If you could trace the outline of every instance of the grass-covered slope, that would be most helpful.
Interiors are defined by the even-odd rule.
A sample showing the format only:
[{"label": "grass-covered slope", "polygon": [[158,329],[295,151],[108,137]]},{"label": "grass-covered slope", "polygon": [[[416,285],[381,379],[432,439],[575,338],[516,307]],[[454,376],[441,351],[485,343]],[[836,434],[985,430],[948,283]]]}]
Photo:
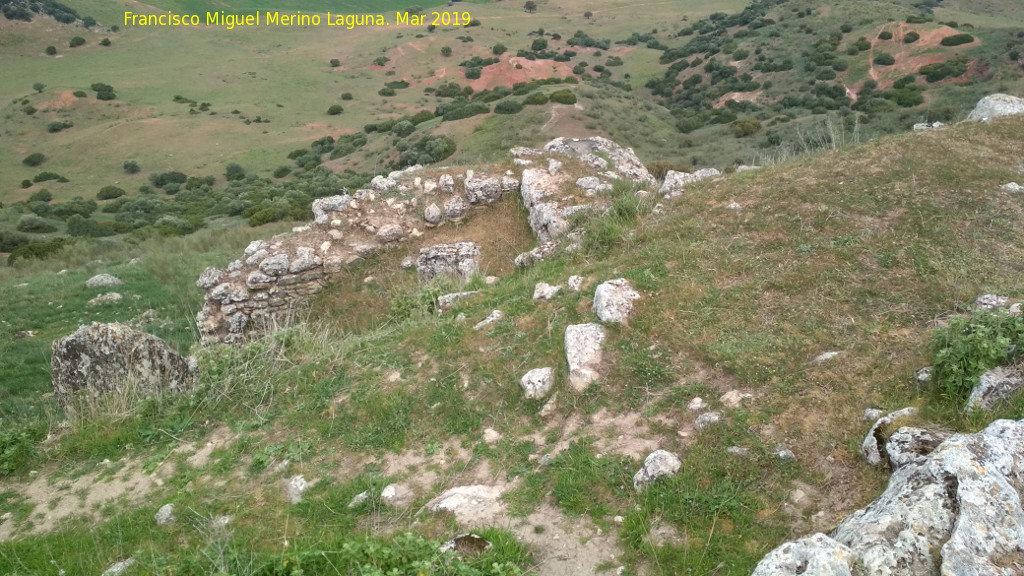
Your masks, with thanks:
[{"label": "grass-covered slope", "polygon": [[[428,538],[445,538],[458,530],[452,517],[414,514],[441,489],[462,484],[508,485],[499,526],[535,543],[526,551],[495,531],[487,533],[501,543],[487,559],[545,572],[551,549],[543,536],[568,522],[581,534],[611,533],[606,569],[626,564],[631,572],[748,574],[762,555],[786,538],[829,527],[876,496],[885,478],[858,458],[864,407],[919,405],[924,419],[960,429],[976,429],[994,417],[1020,415],[1020,397],[987,415],[966,418],[957,413],[960,401],[916,385],[913,372],[931,362],[927,341],[935,320],[965,310],[981,292],[1020,296],[1024,248],[1021,199],[999,187],[1021,177],[1021,117],[906,135],[693,185],[658,211],[621,186],[611,214],[585,222],[581,250],[517,272],[507,262],[522,247],[525,216],[514,197],[475,213],[468,226],[443,228],[438,239],[488,238],[482,272],[503,276],[494,287],[475,280],[481,293],[440,318],[431,312],[432,297],[455,286],[424,288],[397,265],[407,250],[400,248],[349,271],[313,303],[309,320],[246,347],[199,350],[204,389],[195,396],[132,409],[99,407],[95,421],[74,421],[46,443],[36,445],[39,424],[27,423],[29,450],[16,453],[17,469],[0,484],[0,511],[13,514],[4,529],[20,538],[0,544],[0,567],[26,572],[51,570],[51,559],[69,572],[96,572],[130,554],[139,561],[138,572],[225,570],[280,574],[286,563],[353,560],[359,538],[413,531]],[[597,282],[625,276],[643,295],[628,326],[609,328],[604,377],[582,395],[568,389],[562,339],[565,325],[593,320],[591,300]],[[638,494],[630,482],[644,455],[656,447],[679,453],[684,471]],[[537,415],[545,402],[524,400],[518,381],[526,369],[554,366],[558,404],[546,418]],[[393,510],[376,499],[348,508],[354,494],[398,480],[416,487],[412,505]],[[150,477],[157,477],[123,500],[89,500],[94,479]],[[3,325],[4,333],[67,322],[30,289],[18,306],[42,308],[32,325]],[[582,292],[564,291],[551,301],[531,300],[535,282],[562,283],[573,273],[586,278]],[[723,414],[722,423],[697,431],[688,404],[697,395]],[[318,481],[299,506],[284,502],[283,481],[295,473]],[[172,529],[155,529],[151,516],[163,502],[175,502],[182,519]],[[3,292],[44,278],[38,269],[9,270]],[[732,389],[754,395],[738,408],[727,408],[718,399]],[[65,501],[101,501],[55,523]],[[481,333],[471,327],[497,307],[506,318]],[[209,518],[231,513],[233,532],[211,532]],[[796,461],[780,460],[774,453],[780,444],[795,452]],[[825,363],[812,361],[825,350],[841,353]],[[27,442],[8,433],[7,448]],[[748,449],[745,457],[726,451],[732,445]],[[430,558],[425,548],[402,558]]]}]

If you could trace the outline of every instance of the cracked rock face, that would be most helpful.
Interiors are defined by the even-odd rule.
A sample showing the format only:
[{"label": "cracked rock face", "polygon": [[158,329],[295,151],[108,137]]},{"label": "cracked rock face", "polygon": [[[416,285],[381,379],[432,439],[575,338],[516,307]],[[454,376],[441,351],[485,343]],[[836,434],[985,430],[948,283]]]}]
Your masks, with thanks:
[{"label": "cracked rock face", "polygon": [[[623,148],[611,140],[601,137],[593,137],[581,139],[563,137],[554,139],[544,146],[543,151],[578,157],[595,169],[604,170],[611,169],[626,178],[636,181],[646,181],[653,182],[653,178],[643,164],[637,157],[631,148]],[[611,162],[610,166],[602,156],[607,157]]]},{"label": "cracked rock face", "polygon": [[480,246],[473,242],[461,242],[452,244],[441,244],[421,249],[416,265],[420,282],[428,282],[437,276],[454,276],[468,281],[478,270],[478,258],[480,254]]},{"label": "cracked rock face", "polygon": [[992,94],[981,99],[971,113],[968,115],[967,120],[983,121],[988,119],[1011,115],[1024,114],[1024,99],[1009,95],[1003,94]]},{"label": "cracked rock face", "polygon": [[188,392],[197,382],[196,366],[178,354],[160,338],[119,325],[94,323],[88,326],[82,326],[75,332],[53,343],[52,374],[55,398],[64,407],[69,409],[71,397],[80,390],[93,397],[112,392],[130,392],[146,397],[170,392],[177,393]]},{"label": "cracked rock face", "polygon": [[896,575],[955,575],[976,576],[1007,573],[996,563],[1001,559],[1024,550],[1024,513],[1019,492],[1024,478],[1024,421],[998,420],[977,434],[954,434],[940,444],[929,454],[906,461],[895,470],[884,493],[870,505],[847,516],[830,536],[819,534],[780,546],[767,555],[753,572],[755,576],[811,574],[849,574]]}]

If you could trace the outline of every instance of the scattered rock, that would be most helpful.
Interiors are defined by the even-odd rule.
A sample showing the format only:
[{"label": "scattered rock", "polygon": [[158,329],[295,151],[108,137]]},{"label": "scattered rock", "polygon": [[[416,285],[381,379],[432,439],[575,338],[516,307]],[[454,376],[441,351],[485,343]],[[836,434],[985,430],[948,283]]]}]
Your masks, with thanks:
[{"label": "scattered rock", "polygon": [[1024,371],[1015,367],[997,367],[982,374],[979,379],[979,383],[973,388],[964,410],[968,412],[978,410],[990,410],[1003,400],[1024,386]]},{"label": "scattered rock", "polygon": [[546,242],[539,245],[531,251],[522,253],[515,258],[514,262],[517,267],[523,268],[531,266],[536,263],[544,260],[553,254],[557,248],[556,242]]},{"label": "scattered rock", "polygon": [[14,333],[13,337],[16,339],[27,339],[34,338],[39,335],[37,330],[25,330],[19,331]]},{"label": "scattered rock", "polygon": [[776,548],[757,564],[752,576],[796,576],[804,574],[811,576],[852,576],[855,554],[847,547],[820,533],[812,535]]},{"label": "scattered rock", "polygon": [[577,157],[592,167],[601,170],[608,170],[608,163],[602,156],[608,158],[614,166],[615,172],[634,181],[654,182],[647,169],[630,148],[623,148],[614,142],[603,137],[592,137],[583,139],[567,138],[562,137],[551,141],[544,146],[543,150],[550,153],[554,153]]},{"label": "scattered rock", "polygon": [[380,496],[381,502],[387,506],[394,508],[407,506],[415,499],[415,495],[413,491],[406,486],[401,484],[390,484],[383,489]]},{"label": "scattered rock", "polygon": [[486,276],[484,280],[485,284],[488,286],[492,286],[498,283],[500,279],[499,277],[495,276]]},{"label": "scattered rock", "polygon": [[81,389],[93,397],[110,392],[125,392],[126,383],[132,383],[133,392],[145,397],[168,392],[179,393],[189,391],[197,382],[197,369],[195,364],[179,355],[162,340],[154,336],[133,330],[122,325],[94,323],[88,326],[82,326],[75,332],[53,343],[51,370],[55,397],[64,409],[74,409],[70,398]]},{"label": "scattered rock", "polygon": [[709,178],[721,175],[721,172],[713,168],[708,168],[699,170],[693,173],[678,172],[671,170],[667,171],[664,181],[659,190],[659,195],[673,197],[680,195],[684,187],[690,184]]},{"label": "scattered rock", "polygon": [[553,385],[554,373],[553,368],[546,367],[533,369],[527,372],[521,379],[520,384],[525,393],[525,397],[529,399],[539,399],[545,397],[550,391]]},{"label": "scattered rock", "polygon": [[310,270],[319,266],[323,263],[322,259],[316,255],[314,249],[307,247],[298,247],[296,250],[296,258],[290,263],[288,271],[292,274],[296,274]]},{"label": "scattered rock", "polygon": [[[320,198],[315,199],[312,204],[312,209],[315,223],[319,225],[327,225],[330,219],[330,213],[335,212],[339,212],[345,209],[352,199],[349,195],[337,195],[328,197]],[[247,250],[246,256],[250,255]]]},{"label": "scattered rock", "polygon": [[708,406],[701,397],[695,397],[687,404],[687,409],[692,412],[697,412],[703,410]]},{"label": "scattered rock", "polygon": [[468,533],[457,535],[444,543],[439,548],[440,553],[451,552],[455,552],[459,557],[476,556],[488,551],[493,547],[492,543],[485,538],[476,534]]},{"label": "scattered rock", "polygon": [[221,283],[224,275],[223,271],[219,269],[211,267],[207,267],[197,280],[196,286],[203,290],[207,290]]},{"label": "scattered rock", "polygon": [[458,220],[464,217],[468,209],[466,202],[459,196],[453,196],[444,202],[444,208],[445,216],[450,219],[454,220]]},{"label": "scattered rock", "polygon": [[880,437],[882,428],[889,426],[898,420],[908,418],[917,414],[917,408],[913,407],[907,407],[900,410],[894,411],[883,417],[878,419],[872,426],[862,443],[861,452],[869,464],[873,466],[879,466],[883,463],[884,457],[882,451],[884,448]]},{"label": "scattered rock", "polygon": [[581,290],[583,282],[583,277],[576,275],[572,275],[574,276],[570,276],[567,282],[569,289],[575,292],[579,292]]},{"label": "scattered rock", "polygon": [[563,288],[560,286],[553,286],[543,282],[541,282],[536,284],[533,294],[533,299],[536,300],[540,299],[549,300],[553,298]]},{"label": "scattered rock", "polygon": [[894,470],[913,462],[921,460],[934,451],[939,445],[950,437],[953,432],[942,430],[935,430],[907,427],[901,427],[898,431],[892,434],[886,442],[885,449],[890,465]]},{"label": "scattered rock", "polygon": [[863,416],[861,421],[876,421],[884,415],[884,411],[882,409],[871,407],[866,408]]},{"label": "scattered rock", "polygon": [[732,202],[726,206],[726,209],[730,210],[737,211],[742,209],[741,205],[735,202]]},{"label": "scattered rock", "polygon": [[347,507],[350,508],[354,508],[367,501],[370,499],[370,495],[369,491],[363,491],[352,498]]},{"label": "scattered rock", "polygon": [[410,256],[406,256],[400,263],[400,268],[404,270],[408,270],[414,268],[416,263],[415,259]]},{"label": "scattered rock", "polygon": [[287,501],[291,504],[297,504],[301,502],[304,494],[308,489],[310,485],[302,475],[296,475],[289,479],[286,484],[285,492]]},{"label": "scattered rock", "polygon": [[425,283],[439,276],[452,276],[467,281],[478,271],[478,258],[480,254],[480,246],[473,242],[460,242],[453,244],[446,244],[436,245],[421,249],[416,264],[419,280]]},{"label": "scattered rock", "polygon": [[783,446],[779,445],[774,448],[773,452],[778,459],[785,460],[796,460],[795,454],[790,450]]},{"label": "scattered rock", "polygon": [[443,216],[443,213],[436,203],[431,203],[424,209],[424,217],[425,221],[431,224],[436,224],[440,222]]},{"label": "scattered rock", "polygon": [[744,447],[736,446],[732,446],[727,448],[727,452],[734,455],[745,457],[749,455],[749,449]]},{"label": "scattered rock", "polygon": [[680,471],[682,464],[680,460],[676,455],[664,450],[656,450],[646,457],[642,468],[634,475],[633,484],[635,489],[641,490],[656,479],[663,476],[676,474]]},{"label": "scattered rock", "polygon": [[593,190],[597,188],[601,183],[599,178],[592,176],[578,178],[576,182],[576,186],[585,190]]},{"label": "scattered rock", "polygon": [[119,286],[125,283],[118,278],[109,274],[98,274],[89,279],[85,283],[86,287],[90,288]]},{"label": "scattered rock", "polygon": [[556,175],[561,169],[564,163],[552,158],[548,158],[548,166],[547,170],[550,175]]},{"label": "scattered rock", "polygon": [[112,303],[116,303],[122,300],[123,296],[119,293],[115,292],[110,292],[95,297],[89,300],[87,304],[90,306],[95,306]]},{"label": "scattered rock", "polygon": [[1024,99],[1009,95],[1003,94],[994,94],[983,97],[967,117],[967,121],[987,121],[993,118],[1020,114],[1024,113]]},{"label": "scattered rock", "polygon": [[979,309],[992,310],[998,308],[1003,308],[1007,306],[1009,302],[1009,297],[992,294],[984,294],[977,297],[974,304],[974,309]]},{"label": "scattered rock", "polygon": [[599,371],[602,357],[602,347],[605,337],[604,328],[598,323],[583,324],[566,326],[564,344],[569,370],[569,384],[576,392],[583,392],[589,385],[600,377]]},{"label": "scattered rock", "polygon": [[922,368],[915,373],[915,377],[916,381],[920,384],[926,384],[932,380],[932,374],[933,366],[928,366]]},{"label": "scattered rock", "polygon": [[281,276],[288,272],[290,261],[287,253],[281,252],[265,258],[259,265],[259,269],[264,273],[271,276]]},{"label": "scattered rock", "polygon": [[488,316],[476,324],[473,328],[475,330],[480,330],[489,326],[499,321],[503,318],[503,313],[499,310],[493,310]]},{"label": "scattered rock", "polygon": [[397,183],[393,178],[377,175],[370,181],[370,187],[377,191],[386,191],[396,187]]},{"label": "scattered rock", "polygon": [[174,514],[174,504],[169,503],[162,506],[155,515],[155,521],[158,526],[166,526],[173,525],[176,520]]},{"label": "scattered rock", "polygon": [[399,241],[404,237],[404,231],[401,225],[390,223],[382,226],[378,229],[375,236],[378,242],[384,244]]},{"label": "scattered rock", "polygon": [[620,278],[607,281],[599,285],[595,292],[593,304],[593,311],[602,322],[625,324],[633,309],[633,302],[641,297],[630,285],[627,280]]},{"label": "scattered rock", "polygon": [[913,131],[926,131],[936,129],[946,125],[939,121],[930,123],[926,122],[922,123],[915,123],[913,126]]},{"label": "scattered rock", "polygon": [[720,397],[720,402],[728,408],[737,408],[741,406],[742,402],[753,398],[753,394],[739,391],[740,390],[731,390]]},{"label": "scattered rock", "polygon": [[698,416],[695,421],[695,425],[697,429],[702,430],[721,421],[721,413],[714,411],[706,412]]},{"label": "scattered rock", "polygon": [[1024,193],[1024,186],[1021,185],[1015,182],[1011,182],[1002,186],[1001,189],[1004,191],[1014,193]]},{"label": "scattered rock", "polygon": [[101,576],[119,576],[135,564],[135,558],[128,558],[126,559],[115,563],[106,569]]},{"label": "scattered rock", "polygon": [[813,362],[818,364],[827,362],[835,358],[841,354],[841,351],[828,351],[820,354],[813,359]]},{"label": "scattered rock", "polygon": [[483,179],[467,179],[464,184],[465,195],[467,199],[471,204],[486,203],[492,203],[500,199],[503,191],[501,184],[498,179],[492,177]]},{"label": "scattered rock", "polygon": [[484,430],[483,436],[483,440],[488,444],[495,444],[502,438],[501,434],[492,428],[488,428]]},{"label": "scattered rock", "polygon": [[503,506],[499,499],[506,488],[503,486],[469,485],[454,487],[446,490],[426,504],[425,509],[433,513],[444,512],[452,512],[460,522],[471,522],[478,517],[493,517],[487,511],[500,510]]},{"label": "scattered rock", "polygon": [[454,178],[449,174],[444,174],[440,176],[438,182],[438,186],[442,192],[446,193],[450,193],[454,192]]},{"label": "scattered rock", "polygon": [[[459,300],[462,300],[478,293],[480,291],[467,291],[465,292],[451,293],[439,296],[438,299],[438,314],[439,316],[444,314],[451,310]],[[462,316],[461,320],[465,321],[465,316]]]}]

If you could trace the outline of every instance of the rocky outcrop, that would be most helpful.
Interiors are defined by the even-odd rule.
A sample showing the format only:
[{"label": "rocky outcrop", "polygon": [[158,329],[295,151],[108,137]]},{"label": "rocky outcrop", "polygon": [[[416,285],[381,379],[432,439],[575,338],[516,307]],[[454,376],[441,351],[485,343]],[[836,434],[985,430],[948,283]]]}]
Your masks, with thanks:
[{"label": "rocky outcrop", "polygon": [[989,410],[1018,390],[1024,385],[1024,371],[1015,367],[997,367],[982,374],[979,378],[979,382],[972,390],[964,410],[968,412],[978,410]]},{"label": "rocky outcrop", "polygon": [[478,258],[480,254],[480,247],[474,242],[460,242],[452,244],[441,244],[421,249],[416,262],[417,273],[420,281],[426,283],[439,276],[455,277],[467,281],[478,271]]},{"label": "rocky outcrop", "polygon": [[884,445],[881,433],[884,428],[891,425],[898,420],[908,418],[917,414],[917,409],[913,407],[908,407],[892,412],[880,418],[873,424],[862,443],[861,452],[864,457],[871,466],[880,466],[885,462]]},{"label": "rocky outcrop", "polygon": [[544,146],[543,151],[578,158],[592,168],[605,172],[611,172],[637,182],[654,182],[653,178],[631,148],[624,148],[612,141],[602,137],[581,138],[555,138]]},{"label": "rocky outcrop", "polygon": [[663,183],[658,192],[667,198],[679,196],[687,185],[709,178],[721,175],[719,170],[712,168],[705,168],[692,173],[678,172],[671,170],[667,172]]},{"label": "rocky outcrop", "polygon": [[165,393],[181,393],[190,391],[197,383],[197,369],[194,362],[182,357],[157,337],[116,324],[94,324],[82,326],[75,332],[53,343],[51,369],[55,399],[66,409],[74,409],[73,397],[80,393],[93,398],[112,392],[137,395],[141,397],[158,396]]},{"label": "rocky outcrop", "polygon": [[633,310],[634,302],[641,297],[631,286],[628,281],[622,278],[605,281],[596,288],[593,303],[593,311],[602,322],[610,323],[625,324]]},{"label": "rocky outcrop", "polygon": [[997,564],[1001,559],[1024,552],[1024,515],[1020,492],[1024,475],[1024,421],[998,420],[977,434],[954,434],[937,446],[931,453],[893,460],[895,470],[886,490],[875,502],[845,518],[831,535],[819,534],[780,546],[767,555],[752,573],[757,576],[812,574],[871,574],[881,576],[910,575],[955,575],[976,576],[1007,573]]},{"label": "rocky outcrop", "polygon": [[967,117],[967,121],[986,121],[994,118],[1020,114],[1024,114],[1024,99],[1006,94],[995,94],[983,97]]}]

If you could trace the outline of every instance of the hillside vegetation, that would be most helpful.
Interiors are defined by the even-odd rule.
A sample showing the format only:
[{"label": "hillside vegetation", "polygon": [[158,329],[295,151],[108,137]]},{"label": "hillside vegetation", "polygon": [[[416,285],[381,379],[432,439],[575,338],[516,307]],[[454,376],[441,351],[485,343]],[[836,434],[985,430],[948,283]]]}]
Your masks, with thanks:
[{"label": "hillside vegetation", "polygon": [[[994,417],[1020,414],[1020,397],[985,416],[964,417],[940,388],[918,387],[913,372],[930,362],[929,341],[934,321],[965,310],[981,292],[1021,297],[1021,203],[1000,185],[1019,177],[1021,117],[901,136],[697,184],[658,211],[620,186],[613,213],[583,223],[582,250],[515,272],[507,264],[524,242],[525,215],[514,197],[475,211],[466,226],[440,230],[449,239],[497,238],[481,273],[501,275],[497,285],[471,284],[482,292],[439,318],[429,304],[446,286],[422,287],[397,264],[408,252],[402,246],[347,271],[292,326],[246,346],[198,348],[203,389],[188,398],[97,406],[89,419],[62,420],[43,397],[47,337],[22,339],[23,376],[3,383],[13,393],[31,386],[22,403],[42,407],[4,418],[6,477],[0,485],[4,535],[19,537],[0,544],[0,562],[8,571],[98,573],[119,559],[135,557],[137,572],[280,574],[292,570],[383,570],[402,565],[437,573],[544,573],[555,555],[549,535],[596,545],[607,569],[626,566],[629,573],[749,573],[761,556],[786,538],[824,529],[877,494],[885,477],[859,460],[863,408],[919,406],[924,419],[961,430],[977,430]],[[122,253],[86,243],[32,266],[4,271],[4,304],[3,344],[22,329],[53,336],[72,331],[88,310],[90,320],[119,320],[137,312],[126,307],[87,309],[81,281],[99,269],[126,275],[126,293],[176,305],[160,309],[172,341],[185,349],[187,330],[201,294],[188,286],[205,263],[236,255],[248,236],[209,230],[182,240],[162,240]],[[542,401],[524,400],[518,379],[528,368],[551,364],[564,379],[562,333],[566,325],[588,320],[594,285],[612,277],[626,277],[643,294],[630,325],[609,331],[607,376],[580,396],[559,384],[557,407],[541,418]],[[502,531],[482,531],[496,546],[463,568],[449,567],[421,538],[442,540],[459,530],[454,517],[415,513],[442,489],[463,484],[504,486]],[[683,471],[638,493],[630,482],[644,455],[655,447],[681,454]],[[531,300],[535,282],[562,284],[571,273],[585,277],[581,293],[566,291],[550,301]],[[392,509],[377,498],[381,487],[394,481],[416,486],[411,505]],[[696,396],[723,412],[723,422],[699,431],[687,404]],[[283,481],[296,473],[317,481],[297,506],[284,501]],[[157,506],[174,502],[180,521],[168,529],[153,525]],[[471,325],[497,307],[506,317],[481,334]],[[732,389],[753,395],[734,409],[718,398]],[[793,451],[796,461],[776,458],[779,445]],[[371,499],[350,507],[349,500],[366,489]],[[841,353],[824,363],[812,360],[826,350]],[[216,528],[220,515],[232,515],[228,528]]]}]

